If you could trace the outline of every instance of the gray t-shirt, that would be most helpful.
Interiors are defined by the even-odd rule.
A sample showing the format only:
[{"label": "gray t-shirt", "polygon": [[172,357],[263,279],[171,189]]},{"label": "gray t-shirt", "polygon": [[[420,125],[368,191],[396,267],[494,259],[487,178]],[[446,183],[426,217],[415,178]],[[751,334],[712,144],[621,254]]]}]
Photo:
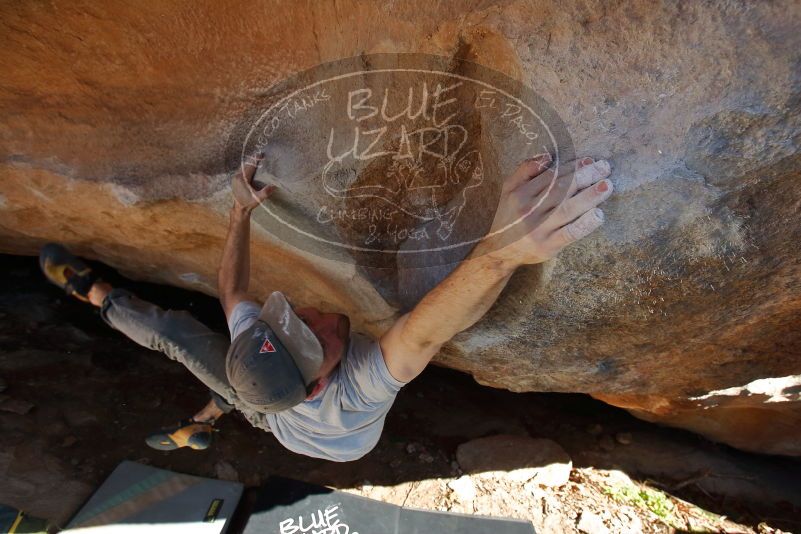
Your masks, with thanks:
[{"label": "gray t-shirt", "polygon": [[[237,407],[253,425],[272,432],[281,444],[290,450],[313,457],[342,462],[355,460],[362,457],[374,448],[380,437],[386,416],[400,388],[406,384],[392,377],[386,365],[378,342],[361,334],[352,334],[347,351],[341,362],[329,377],[328,384],[315,396],[288,410],[273,414],[259,413],[237,402]],[[234,339],[257,320],[261,306],[251,301],[242,301],[235,307],[228,321],[231,338]]]}]

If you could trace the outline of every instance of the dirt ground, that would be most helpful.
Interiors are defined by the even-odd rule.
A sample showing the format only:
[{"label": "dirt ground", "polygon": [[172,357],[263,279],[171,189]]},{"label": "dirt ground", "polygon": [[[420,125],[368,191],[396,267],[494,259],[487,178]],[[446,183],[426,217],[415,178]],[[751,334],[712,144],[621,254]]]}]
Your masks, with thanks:
[{"label": "dirt ground", "polygon": [[[63,525],[120,461],[127,459],[190,474],[238,480],[253,487],[273,473],[402,504],[477,514],[519,517],[533,522],[538,532],[668,532],[681,531],[750,532],[801,531],[801,462],[795,459],[746,454],[685,432],[649,424],[583,395],[534,393],[518,394],[479,386],[468,375],[432,366],[399,394],[377,448],[360,461],[342,464],[303,457],[284,450],[270,434],[252,428],[237,414],[221,419],[213,446],[205,451],[158,452],[145,446],[143,437],[160,427],[191,415],[209,399],[201,384],[175,362],[140,347],[105,325],[95,309],[67,297],[44,281],[33,258],[0,256],[4,279],[0,295],[0,501]],[[569,482],[558,488],[519,483],[503,474],[465,475],[456,459],[456,447],[473,439],[498,434],[546,438],[557,442],[573,459]],[[213,328],[225,331],[224,318],[215,300],[203,295],[161,286],[126,281],[100,266],[104,277],[164,306],[188,309]]]}]

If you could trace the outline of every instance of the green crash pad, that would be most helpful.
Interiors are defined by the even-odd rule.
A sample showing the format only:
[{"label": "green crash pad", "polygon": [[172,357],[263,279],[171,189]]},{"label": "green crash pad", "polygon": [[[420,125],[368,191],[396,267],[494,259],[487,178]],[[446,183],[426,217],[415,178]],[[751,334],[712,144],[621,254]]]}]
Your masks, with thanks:
[{"label": "green crash pad", "polygon": [[216,534],[225,532],[242,494],[243,488],[242,484],[181,474],[127,461],[118,466],[69,523],[65,531],[98,534],[107,534],[125,532],[152,534],[158,532],[203,533]]}]

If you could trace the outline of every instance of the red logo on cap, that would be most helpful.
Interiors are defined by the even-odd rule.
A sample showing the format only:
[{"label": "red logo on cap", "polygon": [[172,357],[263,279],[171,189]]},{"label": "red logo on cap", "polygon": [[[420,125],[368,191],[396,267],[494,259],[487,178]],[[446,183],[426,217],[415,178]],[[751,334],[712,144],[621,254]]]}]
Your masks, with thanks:
[{"label": "red logo on cap", "polygon": [[271,353],[276,352],[274,345],[270,342],[269,338],[265,337],[265,339],[259,351],[260,355],[262,353],[270,352]]}]

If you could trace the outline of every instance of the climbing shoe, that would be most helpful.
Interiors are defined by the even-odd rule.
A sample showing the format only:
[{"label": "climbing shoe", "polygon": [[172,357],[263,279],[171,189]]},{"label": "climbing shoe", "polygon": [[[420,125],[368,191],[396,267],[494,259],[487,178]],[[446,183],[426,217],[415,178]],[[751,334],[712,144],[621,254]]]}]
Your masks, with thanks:
[{"label": "climbing shoe", "polygon": [[42,247],[39,256],[40,267],[49,281],[65,290],[67,294],[71,295],[85,302],[89,302],[88,293],[97,278],[92,272],[91,268],[80,259],[73,255],[64,247],[58,244],[51,243]]},{"label": "climbing shoe", "polygon": [[214,430],[212,423],[199,422],[189,419],[150,435],[146,439],[147,445],[154,449],[165,451],[173,450],[184,447],[189,447],[195,450],[202,450],[207,448],[211,445],[212,434]]}]

